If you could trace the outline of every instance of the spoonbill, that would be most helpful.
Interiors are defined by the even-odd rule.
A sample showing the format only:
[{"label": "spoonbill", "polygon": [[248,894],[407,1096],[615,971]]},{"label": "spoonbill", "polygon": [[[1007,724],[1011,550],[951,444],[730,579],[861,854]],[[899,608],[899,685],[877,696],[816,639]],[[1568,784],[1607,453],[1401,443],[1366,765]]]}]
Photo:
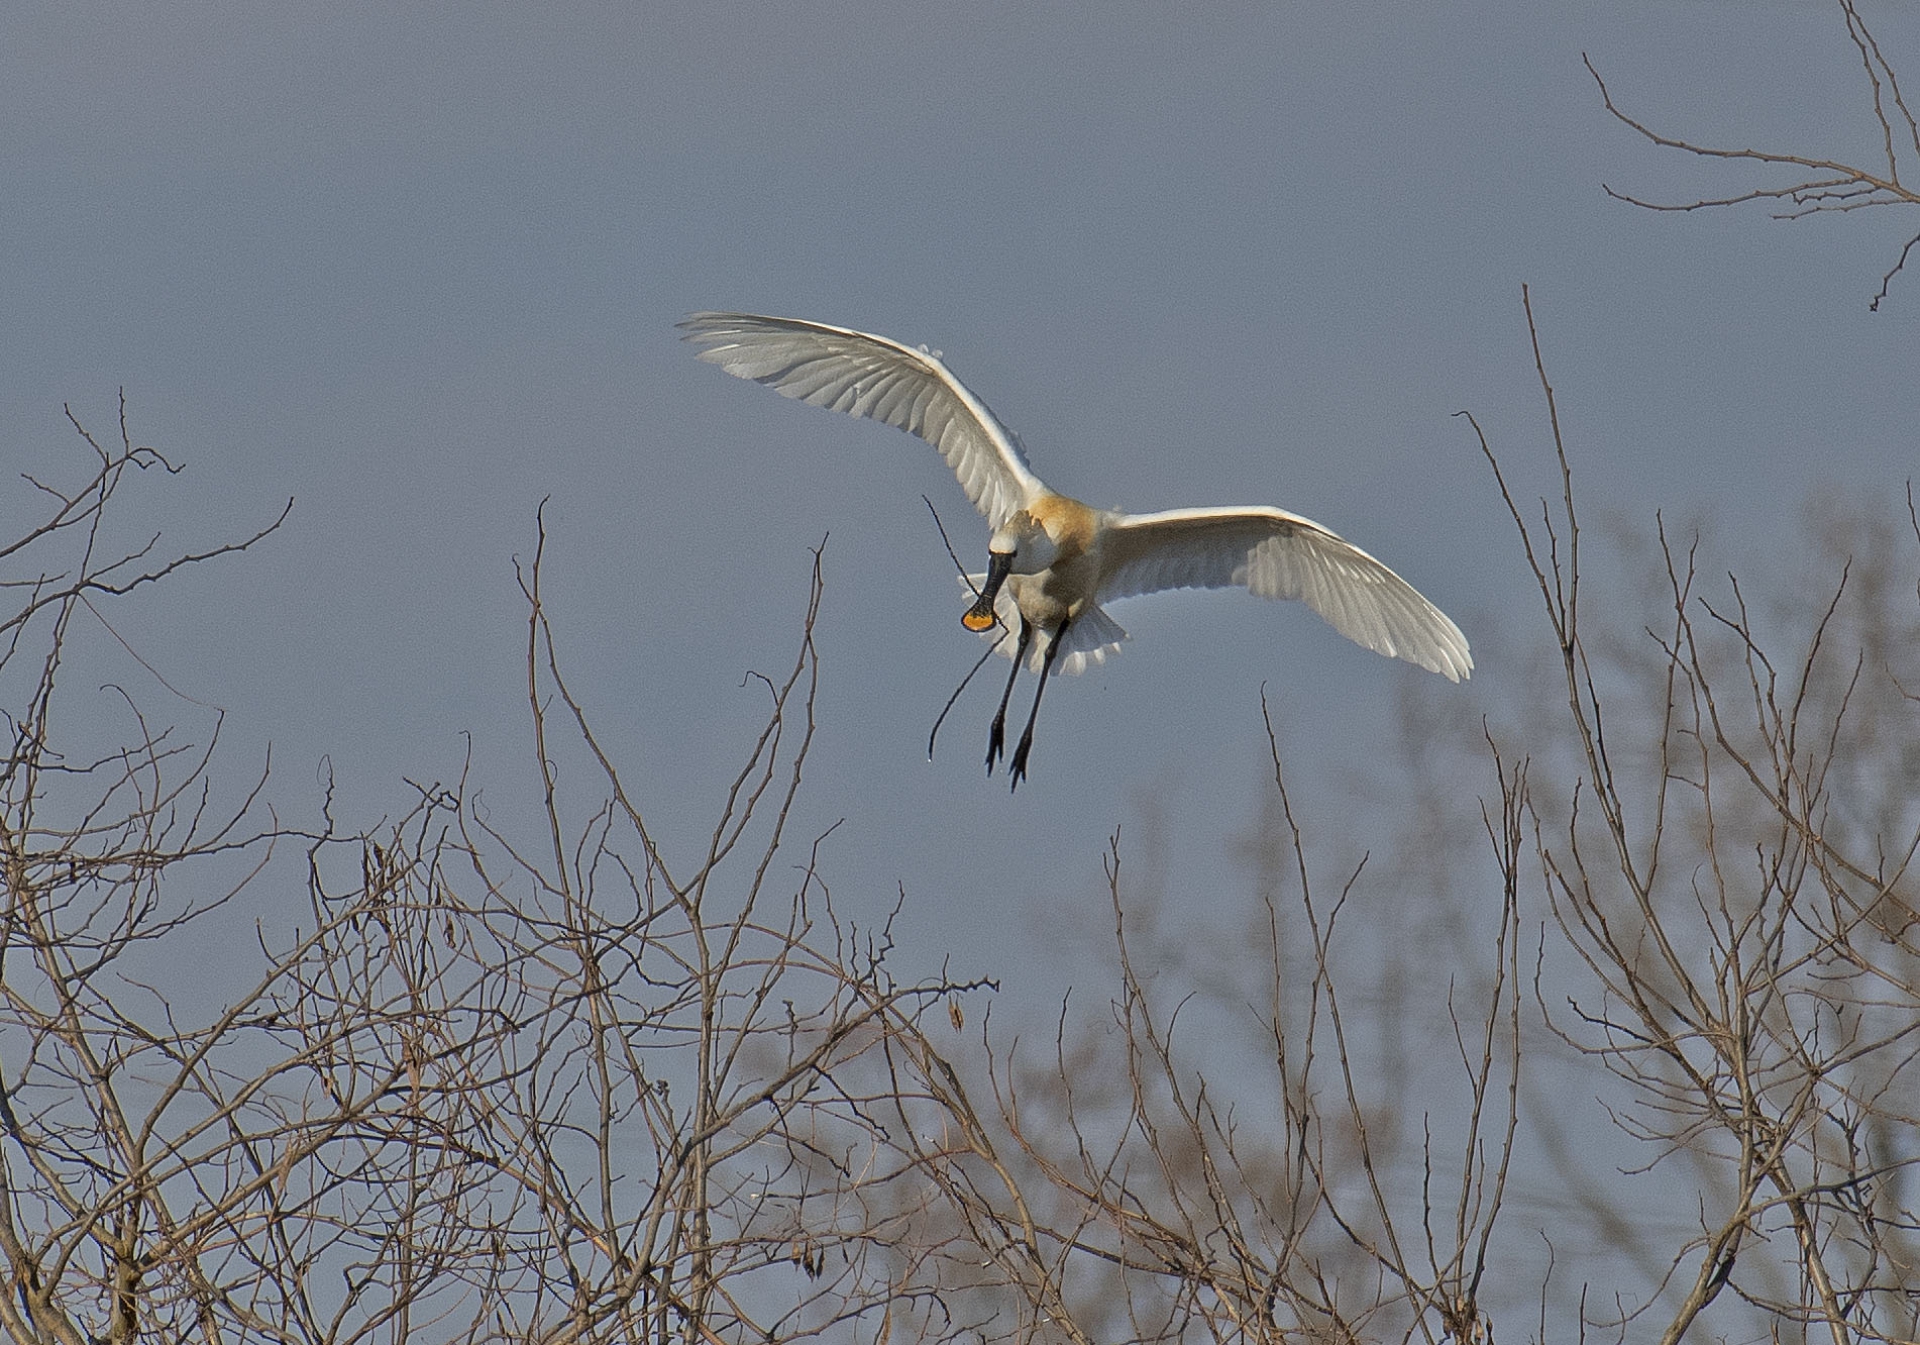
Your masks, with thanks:
[{"label": "spoonbill", "polygon": [[[1468,643],[1454,622],[1381,561],[1308,518],[1270,506],[1189,508],[1140,515],[1100,509],[1051,490],[1033,472],[1013,435],[943,362],[940,352],[814,321],[739,313],[700,312],[678,324],[702,360],[807,404],[882,422],[924,439],[939,450],[990,527],[987,571],[963,579],[977,597],[961,618],[965,628],[995,640],[1014,663],[990,729],[986,763],[989,775],[1003,752],[1007,706],[1023,663],[1038,675],[1032,708],[1008,767],[1014,789],[1026,774],[1036,718],[1049,676],[1103,661],[1128,636],[1102,606],[1117,599],[1169,589],[1243,587],[1260,597],[1301,600],[1343,635],[1378,653],[1411,662],[1457,682],[1473,669]],[[996,626],[1018,635],[1010,650]]]}]

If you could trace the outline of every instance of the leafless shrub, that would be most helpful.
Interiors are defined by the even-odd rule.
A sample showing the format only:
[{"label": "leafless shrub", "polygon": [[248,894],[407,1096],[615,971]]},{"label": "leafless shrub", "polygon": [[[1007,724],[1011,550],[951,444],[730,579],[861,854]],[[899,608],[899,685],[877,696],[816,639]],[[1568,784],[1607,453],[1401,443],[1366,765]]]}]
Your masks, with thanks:
[{"label": "leafless shrub", "polygon": [[1920,817],[1910,787],[1919,607],[1882,554],[1866,584],[1850,559],[1836,562],[1819,604],[1763,615],[1735,577],[1709,586],[1694,548],[1659,533],[1667,593],[1665,618],[1641,632],[1652,658],[1619,658],[1583,582],[1582,533],[1552,388],[1539,362],[1564,487],[1557,507],[1532,520],[1513,497],[1497,456],[1487,451],[1539,588],[1558,652],[1573,761],[1569,779],[1550,801],[1536,788],[1526,802],[1540,884],[1556,927],[1585,977],[1578,988],[1540,984],[1539,999],[1550,1029],[1624,1086],[1613,1120],[1698,1196],[1696,1229],[1668,1251],[1665,1283],[1611,1324],[1639,1336],[1652,1315],[1664,1341],[1678,1341],[1722,1298],[1744,1306],[1777,1338],[1908,1341],[1920,1333],[1913,1285],[1920,1280],[1920,1216],[1912,1166],[1920,1160],[1920,947],[1916,947],[1914,854],[1920,846]]},{"label": "leafless shrub", "polygon": [[[887,932],[842,926],[808,863],[794,883],[776,866],[812,729],[812,606],[791,672],[766,686],[770,708],[706,845],[684,865],[669,862],[559,673],[535,559],[527,573],[529,690],[545,804],[530,844],[508,822],[481,816],[459,783],[422,788],[410,814],[362,835],[339,829],[330,792],[319,829],[285,827],[262,804],[263,775],[222,811],[213,725],[198,748],[151,722],[124,692],[132,743],[80,762],[61,754],[58,728],[68,627],[85,605],[260,539],[154,562],[157,540],[114,551],[104,524],[135,469],[174,469],[154,450],[86,441],[97,471],[76,490],[34,484],[53,502],[47,516],[1,553],[19,609],[5,624],[10,746],[0,790],[6,885],[0,920],[0,1329],[20,1342],[477,1340],[787,1339],[887,1317],[924,1188],[902,1189],[913,1158],[877,1119],[900,1106],[878,1050],[929,1006],[970,988],[950,981],[897,986],[886,972]],[[558,787],[550,703],[557,694],[569,750],[598,765],[602,789],[576,804]],[[221,947],[224,974],[208,974],[206,946]]]},{"label": "leafless shrub", "polygon": [[[1052,1050],[1033,1059],[1005,1034],[985,1029],[975,1096],[992,1089],[984,1116],[961,1081],[966,1069],[922,1039],[901,1039],[914,1092],[933,1095],[948,1124],[918,1157],[1019,1310],[995,1338],[1097,1341],[1490,1339],[1479,1296],[1513,1151],[1522,998],[1515,885],[1509,885],[1486,950],[1483,981],[1472,1000],[1438,1005],[1453,1053],[1451,1094],[1407,1097],[1398,1081],[1372,1072],[1342,988],[1348,975],[1374,976],[1367,954],[1342,954],[1363,872],[1335,878],[1328,898],[1310,863],[1271,734],[1275,843],[1262,877],[1256,932],[1208,951],[1204,984],[1170,972],[1165,939],[1194,936],[1189,928],[1160,929],[1165,906],[1128,900],[1117,836],[1107,859],[1114,991],[1102,1011],[1080,1018],[1064,1007]],[[1486,836],[1515,873],[1524,775],[1503,778],[1502,804],[1486,816]]]}]

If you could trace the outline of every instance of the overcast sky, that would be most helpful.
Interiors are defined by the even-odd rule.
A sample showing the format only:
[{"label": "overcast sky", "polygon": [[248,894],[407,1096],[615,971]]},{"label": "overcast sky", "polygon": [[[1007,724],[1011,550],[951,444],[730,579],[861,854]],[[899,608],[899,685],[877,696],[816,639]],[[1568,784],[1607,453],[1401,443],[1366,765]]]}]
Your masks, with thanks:
[{"label": "overcast sky", "polygon": [[[1593,510],[1713,521],[1723,567],[1793,567],[1802,501],[1819,488],[1893,500],[1913,470],[1920,274],[1899,279],[1878,315],[1866,306],[1912,225],[1888,213],[1775,224],[1760,212],[1653,215],[1605,198],[1600,184],[1677,199],[1753,182],[1651,147],[1605,116],[1583,52],[1633,113],[1700,140],[1869,159],[1878,141],[1840,15],[1831,3],[981,4],[229,5],[11,5],[0,44],[0,454],[40,471],[81,470],[60,405],[109,434],[122,387],[134,435],[188,466],[141,507],[182,546],[249,531],[296,499],[280,535],[125,612],[122,632],[176,688],[226,710],[236,751],[272,746],[288,807],[314,806],[317,763],[330,757],[354,825],[405,807],[411,779],[450,778],[472,738],[482,784],[506,801],[527,788],[521,611],[511,561],[532,551],[535,508],[548,496],[550,602],[572,678],[671,849],[697,843],[765,703],[742,675],[791,662],[812,548],[827,537],[821,732],[802,832],[846,819],[824,853],[837,898],[868,918],[904,893],[910,956],[1005,972],[1012,994],[1051,1000],[1057,973],[980,937],[1043,927],[1050,907],[1100,901],[1099,857],[1113,828],[1164,826],[1172,884],[1197,904],[1247,900],[1233,841],[1258,822],[1266,777],[1260,689],[1316,794],[1322,844],[1366,848],[1338,822],[1407,745],[1401,692],[1426,674],[1351,646],[1303,610],[1234,594],[1137,599],[1113,612],[1135,637],[1116,661],[1049,692],[1028,783],[1014,796],[980,769],[997,673],[961,701],[929,765],[927,729],[979,649],[922,493],[976,564],[985,532],[935,453],[895,431],[802,407],[697,363],[672,328],[689,309],[739,309],[812,318],[933,346],[1016,431],[1048,484],[1106,507],[1274,503],[1317,519],[1383,558],[1453,616],[1474,642],[1480,669],[1444,703],[1473,720],[1514,695],[1531,602],[1521,561],[1461,410],[1472,410],[1535,493],[1547,487],[1545,423],[1519,300],[1529,282],[1581,483]],[[1920,24],[1873,10],[1884,47],[1920,72]]]}]

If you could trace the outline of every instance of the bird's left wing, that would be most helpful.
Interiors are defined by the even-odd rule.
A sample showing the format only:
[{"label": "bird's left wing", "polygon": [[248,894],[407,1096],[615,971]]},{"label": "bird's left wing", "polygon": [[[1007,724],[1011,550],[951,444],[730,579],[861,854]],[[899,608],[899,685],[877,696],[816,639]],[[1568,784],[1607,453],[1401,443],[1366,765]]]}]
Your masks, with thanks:
[{"label": "bird's left wing", "polygon": [[1377,559],[1309,519],[1272,507],[1173,510],[1154,514],[1117,516],[1104,536],[1099,601],[1174,588],[1244,586],[1257,596],[1301,600],[1344,636],[1379,653],[1409,661],[1456,681],[1469,675],[1473,666],[1468,643],[1456,625],[1414,588]]},{"label": "bird's left wing", "polygon": [[757,381],[792,399],[893,425],[933,444],[955,471],[966,494],[995,529],[1045,490],[1008,432],[985,405],[933,353],[909,348],[886,338],[804,320],[735,313],[702,312],[678,324],[688,341],[701,348],[698,357],[736,376]]}]

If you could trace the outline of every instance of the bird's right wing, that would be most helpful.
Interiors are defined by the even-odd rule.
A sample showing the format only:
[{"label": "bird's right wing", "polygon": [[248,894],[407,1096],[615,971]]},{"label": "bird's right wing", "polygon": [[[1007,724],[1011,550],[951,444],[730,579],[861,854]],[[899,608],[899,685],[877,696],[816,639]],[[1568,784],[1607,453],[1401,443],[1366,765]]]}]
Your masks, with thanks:
[{"label": "bird's right wing", "polygon": [[1302,600],[1344,636],[1379,653],[1409,661],[1457,682],[1470,674],[1473,665],[1468,643],[1455,623],[1379,560],[1309,519],[1272,507],[1173,510],[1154,514],[1117,516],[1104,536],[1099,601],[1174,588],[1244,586],[1257,596]]},{"label": "bird's right wing", "polygon": [[966,494],[995,529],[1045,490],[1008,432],[981,401],[934,354],[873,335],[803,320],[734,313],[702,312],[680,323],[686,339],[700,348],[698,357],[733,375],[758,382],[792,399],[892,425],[934,444],[955,471]]}]

